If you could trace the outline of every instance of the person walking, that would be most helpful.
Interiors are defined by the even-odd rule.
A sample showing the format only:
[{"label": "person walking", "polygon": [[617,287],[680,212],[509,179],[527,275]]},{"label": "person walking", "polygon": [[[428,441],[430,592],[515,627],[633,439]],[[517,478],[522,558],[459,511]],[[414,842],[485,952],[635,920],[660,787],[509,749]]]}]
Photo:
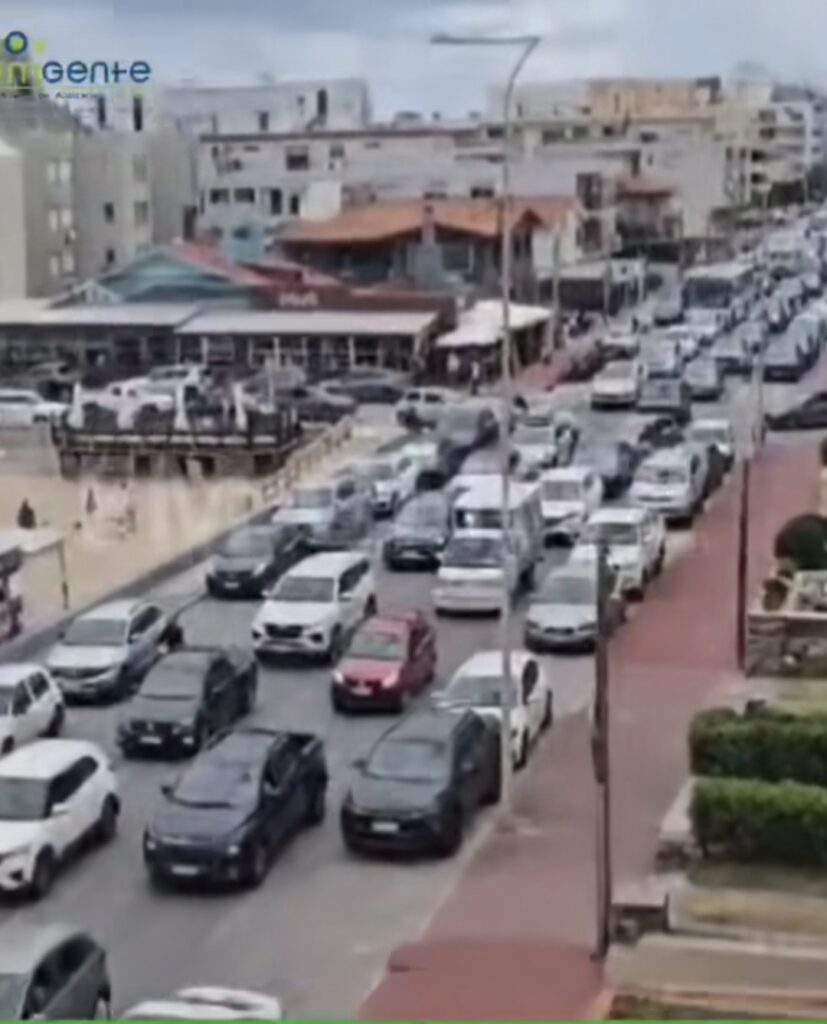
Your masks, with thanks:
[{"label": "person walking", "polygon": [[473,396],[478,394],[481,381],[482,370],[479,358],[475,357],[471,365],[471,392]]},{"label": "person walking", "polygon": [[18,528],[28,530],[35,529],[37,525],[36,515],[32,507],[27,498],[24,498],[19,508],[17,516],[17,524]]},{"label": "person walking", "polygon": [[449,380],[449,384],[453,386],[457,386],[459,382],[460,368],[460,363],[458,355],[455,351],[451,351],[447,360],[447,368]]}]

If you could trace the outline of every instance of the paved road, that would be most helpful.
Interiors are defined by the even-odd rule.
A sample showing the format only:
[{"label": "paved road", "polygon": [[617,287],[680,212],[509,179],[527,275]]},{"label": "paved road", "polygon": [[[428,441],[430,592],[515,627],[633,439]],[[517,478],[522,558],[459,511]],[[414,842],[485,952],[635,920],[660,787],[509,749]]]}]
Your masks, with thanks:
[{"label": "paved road", "polygon": [[[395,945],[420,933],[456,879],[473,848],[490,824],[490,815],[483,817],[460,857],[445,862],[386,864],[360,861],[345,854],[339,837],[336,811],[353,759],[363,753],[387,723],[385,718],[340,719],[330,712],[327,670],[313,668],[263,669],[256,720],[316,732],[326,741],[332,776],[329,819],[321,829],[301,835],[274,867],[264,885],[256,892],[213,896],[158,894],[148,888],[141,861],[140,837],[160,784],[177,771],[174,765],[130,761],[120,766],[124,811],[120,836],[110,848],[83,859],[60,878],[53,892],[43,905],[2,910],[0,922],[66,920],[92,930],[110,951],[116,1012],[141,999],[167,993],[186,984],[220,983],[270,992],[282,997],[288,1017],[345,1017],[352,1014],[385,965],[388,953]],[[183,622],[192,642],[246,643],[256,604],[204,601],[191,608]],[[444,679],[472,652],[497,644],[496,622],[453,620],[439,623],[439,676]],[[590,703],[593,680],[590,658],[549,658],[559,716],[573,714]],[[430,576],[380,573],[380,608],[430,608]],[[68,734],[93,738],[112,751],[118,708],[77,710],[70,716]],[[592,415],[587,408],[588,387],[573,385],[559,390],[559,402],[582,413],[589,431],[600,433],[630,429],[631,417],[615,414]],[[204,575],[201,567],[167,583],[154,594],[172,607],[199,592]],[[742,385],[725,402],[746,437],[750,403]],[[692,547],[691,533],[671,534],[669,558]],[[519,614],[513,625],[517,638],[521,627]],[[369,543],[380,543],[381,527]]]}]

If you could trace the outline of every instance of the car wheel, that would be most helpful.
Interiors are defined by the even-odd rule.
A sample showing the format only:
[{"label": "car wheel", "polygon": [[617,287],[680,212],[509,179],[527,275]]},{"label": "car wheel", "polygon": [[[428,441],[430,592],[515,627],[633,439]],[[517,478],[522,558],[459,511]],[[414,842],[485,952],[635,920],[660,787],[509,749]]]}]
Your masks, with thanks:
[{"label": "car wheel", "polygon": [[61,704],[56,706],[49,724],[46,731],[46,736],[51,737],[55,737],[59,736],[65,723],[65,707]]},{"label": "car wheel", "polygon": [[115,837],[117,832],[118,816],[118,809],[115,800],[110,796],[105,801],[102,808],[101,813],[95,828],[95,838],[99,843],[104,844],[111,842]]},{"label": "car wheel", "polygon": [[197,723],[194,735],[194,749],[196,752],[200,752],[206,743],[208,738],[208,730],[206,724],[202,721]]},{"label": "car wheel", "polygon": [[256,888],[261,885],[267,873],[268,863],[268,856],[266,846],[262,843],[256,843],[250,850],[247,869],[247,883],[252,888]]},{"label": "car wheel", "polygon": [[377,601],[376,596],[372,594],[368,599],[365,606],[365,617],[369,618],[373,616],[377,613]]},{"label": "car wheel", "polygon": [[551,727],[554,715],[553,712],[553,698],[551,693],[548,693],[546,697],[543,717],[542,717],[540,725],[541,730],[544,731]]},{"label": "car wheel", "polygon": [[321,784],[317,784],[310,795],[308,802],[306,816],[306,823],[311,826],[321,824],[325,818],[326,804],[326,790],[325,786]]},{"label": "car wheel", "polygon": [[529,742],[527,729],[521,735],[517,753],[514,759],[514,766],[515,770],[520,770],[524,768],[527,763],[529,754]]},{"label": "car wheel", "polygon": [[661,574],[663,570],[665,561],[665,548],[661,547],[654,565],[654,572],[656,576]]},{"label": "car wheel", "polygon": [[4,740],[0,749],[0,753],[3,755],[7,755],[13,751],[15,746],[15,742],[13,738],[9,737]]},{"label": "car wheel", "polygon": [[29,890],[30,899],[39,900],[47,895],[53,884],[56,868],[54,853],[48,848],[40,852],[36,860]]},{"label": "car wheel", "polygon": [[92,1019],[111,1019],[111,997],[106,993],[99,993],[96,999],[92,1015]]},{"label": "car wheel", "polygon": [[439,842],[438,852],[440,856],[448,857],[454,855],[462,844],[463,836],[463,821],[462,812],[459,807],[453,807],[446,816]]}]

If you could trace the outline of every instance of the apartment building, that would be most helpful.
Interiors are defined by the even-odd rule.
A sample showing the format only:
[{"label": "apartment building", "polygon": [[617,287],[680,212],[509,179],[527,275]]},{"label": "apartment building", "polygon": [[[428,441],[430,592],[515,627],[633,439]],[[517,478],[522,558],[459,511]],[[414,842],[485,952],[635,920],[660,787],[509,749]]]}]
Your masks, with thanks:
[{"label": "apartment building", "polygon": [[24,162],[20,152],[0,140],[0,240],[0,300],[14,300],[26,298],[27,293],[27,272],[24,197]]}]

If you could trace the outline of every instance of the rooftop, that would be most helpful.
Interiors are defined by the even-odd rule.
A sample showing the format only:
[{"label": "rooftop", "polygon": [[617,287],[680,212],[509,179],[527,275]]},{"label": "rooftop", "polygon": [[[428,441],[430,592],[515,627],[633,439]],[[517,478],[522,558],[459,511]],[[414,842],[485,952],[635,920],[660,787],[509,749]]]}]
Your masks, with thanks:
[{"label": "rooftop", "polygon": [[[438,338],[436,344],[438,348],[458,348],[495,345],[501,334],[503,325],[502,306],[500,300],[481,300],[470,308],[460,313],[457,327]],[[549,309],[539,306],[532,306],[513,303],[510,306],[510,322],[512,330],[526,329],[549,321],[551,315]]]},{"label": "rooftop", "polygon": [[238,334],[275,336],[291,334],[325,336],[359,335],[363,336],[418,335],[432,325],[437,315],[433,312],[384,312],[369,310],[353,312],[341,312],[330,310],[298,310],[248,311],[247,310],[203,313],[181,323],[176,333],[200,335],[221,334],[225,335]]}]

